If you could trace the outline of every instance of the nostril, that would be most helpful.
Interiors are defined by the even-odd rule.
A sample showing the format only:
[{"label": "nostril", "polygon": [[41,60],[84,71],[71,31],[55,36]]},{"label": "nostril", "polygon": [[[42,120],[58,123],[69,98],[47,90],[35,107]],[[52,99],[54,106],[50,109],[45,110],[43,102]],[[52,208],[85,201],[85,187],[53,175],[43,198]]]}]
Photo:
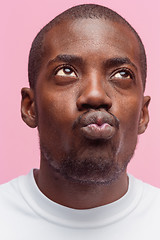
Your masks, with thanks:
[{"label": "nostril", "polygon": [[85,109],[89,109],[94,107],[89,104],[82,104],[82,108]]},{"label": "nostril", "polygon": [[111,107],[111,105],[107,104],[109,105],[105,104],[101,104],[103,105],[100,105],[96,108],[99,109],[104,109],[108,111]]},{"label": "nostril", "polygon": [[99,105],[97,106],[98,105],[93,106],[95,105],[86,104],[82,104],[81,107],[83,109],[102,109],[109,110],[111,106],[110,106],[106,104]]}]

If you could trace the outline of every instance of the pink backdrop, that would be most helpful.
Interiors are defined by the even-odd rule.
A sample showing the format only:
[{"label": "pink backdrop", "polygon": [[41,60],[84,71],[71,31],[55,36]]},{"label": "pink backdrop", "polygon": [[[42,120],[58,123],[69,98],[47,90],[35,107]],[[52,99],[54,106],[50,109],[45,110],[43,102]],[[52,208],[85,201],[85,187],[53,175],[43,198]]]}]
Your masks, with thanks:
[{"label": "pink backdrop", "polygon": [[141,179],[156,186],[160,187],[160,178],[159,174],[160,170],[160,100],[159,96],[160,88],[160,75],[159,77],[160,63],[159,59],[160,53],[160,31],[159,27],[160,21],[160,0],[136,0],[132,1],[124,0],[101,0],[97,1],[59,0],[47,0],[43,1],[37,0],[8,0],[1,2],[0,25],[1,36],[0,41],[1,90],[0,99],[0,107],[1,111],[0,124],[0,184],[22,174],[26,174],[31,168],[39,166],[39,158],[38,135],[36,130],[28,127],[22,122],[20,114],[20,91],[23,86],[28,86],[27,77],[27,67],[28,55],[31,43],[37,32],[50,20],[55,16],[64,10],[74,5],[82,3],[96,3],[108,6],[124,16],[135,28],[140,35],[144,43],[148,58],[148,73],[146,94],[151,95],[152,99],[150,107],[150,123],[146,133],[140,136],[135,155],[128,168],[129,172]]}]

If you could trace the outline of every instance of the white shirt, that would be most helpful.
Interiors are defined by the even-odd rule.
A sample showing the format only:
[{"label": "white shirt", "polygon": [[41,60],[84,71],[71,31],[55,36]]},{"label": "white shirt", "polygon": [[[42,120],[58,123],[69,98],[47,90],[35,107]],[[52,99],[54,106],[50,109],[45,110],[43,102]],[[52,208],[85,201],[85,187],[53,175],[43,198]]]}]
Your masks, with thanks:
[{"label": "white shirt", "polygon": [[0,186],[0,240],[29,240],[33,239],[38,240],[46,239],[44,240],[92,240],[149,240],[160,240],[160,190],[141,181],[136,179],[132,176],[129,176],[129,187],[127,193],[120,199],[110,204],[103,206],[86,210],[77,210],[62,206],[50,200],[44,195],[40,191],[35,182],[32,170],[27,176],[22,176]]}]

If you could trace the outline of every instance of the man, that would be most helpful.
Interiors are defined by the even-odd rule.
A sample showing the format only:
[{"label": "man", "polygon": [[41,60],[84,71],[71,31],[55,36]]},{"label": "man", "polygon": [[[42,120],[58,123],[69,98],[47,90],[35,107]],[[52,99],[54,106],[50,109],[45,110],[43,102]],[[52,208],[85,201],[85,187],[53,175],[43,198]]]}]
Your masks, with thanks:
[{"label": "man", "polygon": [[146,130],[149,119],[148,112],[149,96],[144,96],[146,73],[146,59],[144,47],[139,37],[133,28],[121,17],[110,9],[96,5],[90,4],[73,7],[55,18],[40,31],[33,42],[29,59],[29,76],[30,88],[22,88],[22,118],[28,126],[38,128],[40,142],[41,158],[40,169],[35,169],[26,176],[21,177],[1,186],[0,191],[1,215],[0,219],[1,229],[0,233],[1,239],[59,239],[108,239],[112,240],[119,239],[160,239],[159,228],[160,209],[159,205],[160,197],[160,191],[128,175],[126,169],[129,162],[134,153],[137,141],[137,136]]}]

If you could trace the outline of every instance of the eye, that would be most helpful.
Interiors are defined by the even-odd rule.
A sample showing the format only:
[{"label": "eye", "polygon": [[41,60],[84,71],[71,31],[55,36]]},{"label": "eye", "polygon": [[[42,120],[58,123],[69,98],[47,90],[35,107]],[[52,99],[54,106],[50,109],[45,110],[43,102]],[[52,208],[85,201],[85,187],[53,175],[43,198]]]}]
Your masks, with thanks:
[{"label": "eye", "polygon": [[66,67],[68,66],[64,67],[60,68],[62,69],[57,70],[55,75],[63,77],[75,77],[73,78],[77,77],[76,73],[74,71],[71,67]]},{"label": "eye", "polygon": [[124,70],[121,70],[115,73],[111,76],[111,78],[118,79],[133,79],[133,77],[132,73],[128,70],[122,69]]},{"label": "eye", "polygon": [[133,70],[122,68],[120,69],[115,70],[117,71],[112,72],[110,79],[112,83],[116,88],[121,89],[128,89],[133,87],[136,83],[136,79],[135,74],[131,71]]}]

